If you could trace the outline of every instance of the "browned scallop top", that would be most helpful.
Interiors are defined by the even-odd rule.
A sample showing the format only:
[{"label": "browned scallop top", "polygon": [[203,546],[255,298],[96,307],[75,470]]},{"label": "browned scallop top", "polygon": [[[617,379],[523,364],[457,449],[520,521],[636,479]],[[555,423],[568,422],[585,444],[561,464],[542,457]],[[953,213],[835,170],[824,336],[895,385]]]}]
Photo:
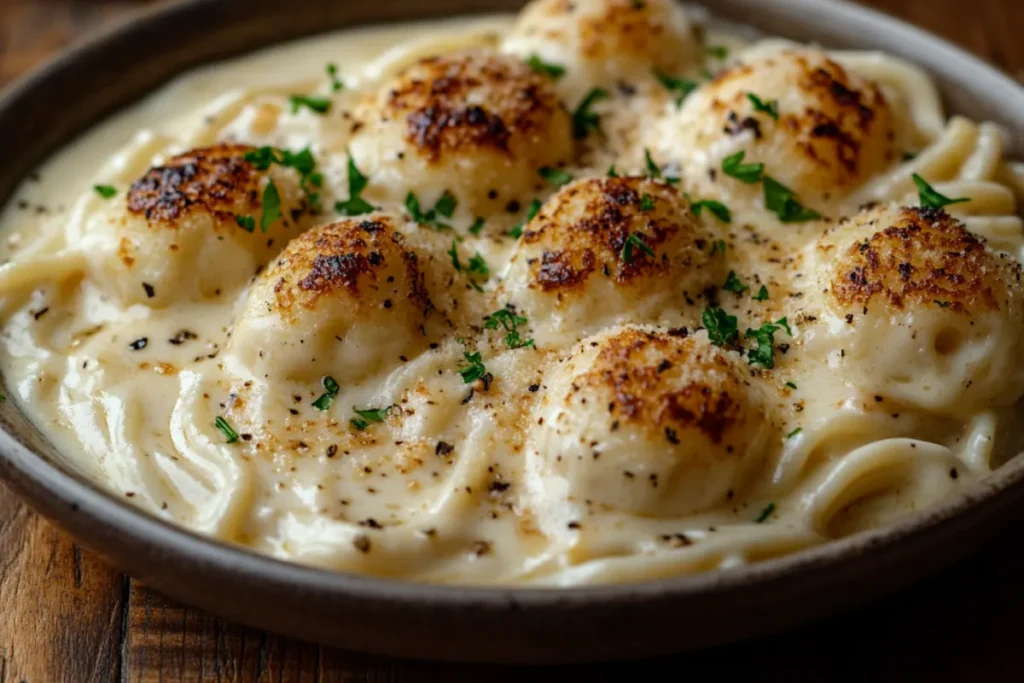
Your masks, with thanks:
[{"label": "browned scallop top", "polygon": [[152,168],[132,185],[127,196],[127,206],[130,213],[144,216],[151,226],[177,227],[181,218],[192,213],[202,213],[233,221],[236,215],[256,213],[261,208],[262,174],[243,157],[254,148],[248,146],[224,144],[212,147],[196,149],[174,157],[162,166]]},{"label": "browned scallop top", "polygon": [[[591,275],[608,278],[622,286],[638,279],[663,275],[675,268],[690,268],[693,264],[693,255],[705,247],[705,242],[697,236],[692,223],[685,215],[686,203],[678,191],[664,182],[635,177],[587,179],[568,185],[546,203],[538,214],[525,228],[522,239],[532,276],[530,286],[549,292],[569,291],[581,287]],[[627,251],[627,239],[632,241]]]},{"label": "browned scallop top", "polygon": [[749,411],[745,388],[729,361],[720,353],[715,352],[706,342],[686,335],[684,331],[660,332],[631,328],[604,341],[592,369],[574,382],[573,392],[589,387],[599,389],[609,400],[599,408],[607,411],[614,430],[624,424],[635,423],[664,437],[670,446],[686,442],[684,431],[690,434],[696,432],[715,444],[730,441],[729,435],[737,425],[745,420]]},{"label": "browned scallop top", "polygon": [[422,318],[430,310],[430,303],[415,253],[405,245],[402,235],[395,231],[393,223],[384,217],[340,221],[310,230],[293,240],[262,277],[272,285],[274,301],[270,304],[283,316],[295,315],[299,310],[318,308],[323,300],[340,298],[373,308],[380,308],[400,317],[415,313]]},{"label": "browned scallop top", "polygon": [[552,116],[565,115],[548,79],[535,73],[518,58],[480,52],[426,58],[419,61],[401,74],[388,92],[382,116],[385,120],[404,119],[407,126],[407,140],[435,162],[446,153],[480,149],[487,149],[510,155],[514,154],[516,142],[526,136],[541,135],[550,129]]},{"label": "browned scallop top", "polygon": [[[748,129],[754,132],[755,141],[768,142],[774,127],[785,131],[796,140],[796,150],[802,157],[820,167],[839,185],[849,184],[876,168],[864,168],[865,163],[874,166],[897,159],[895,125],[890,106],[879,86],[874,82],[852,77],[837,63],[815,52],[786,51],[755,63],[738,65],[727,70],[713,81],[712,87],[736,89],[732,96],[714,100],[713,107],[726,118],[724,129],[727,134],[738,134]],[[765,113],[756,111],[747,96],[750,92],[766,102],[778,99],[781,103],[777,122]],[[790,105],[794,93],[803,103],[795,111]],[[865,159],[865,148],[870,145],[872,154],[881,158]],[[777,69],[786,77],[776,77],[770,73]],[[779,92],[775,88],[793,89],[793,93]]]},{"label": "browned scallop top", "polygon": [[[1004,303],[1010,286],[1020,281],[1020,266],[1001,261],[959,222],[940,209],[918,208],[901,208],[895,223],[881,229],[870,237],[840,248],[836,254],[829,285],[834,301],[844,308],[868,307],[871,303],[882,302],[898,310],[920,306],[936,306],[964,314],[985,310],[998,310]],[[835,249],[820,247],[827,254]]]}]

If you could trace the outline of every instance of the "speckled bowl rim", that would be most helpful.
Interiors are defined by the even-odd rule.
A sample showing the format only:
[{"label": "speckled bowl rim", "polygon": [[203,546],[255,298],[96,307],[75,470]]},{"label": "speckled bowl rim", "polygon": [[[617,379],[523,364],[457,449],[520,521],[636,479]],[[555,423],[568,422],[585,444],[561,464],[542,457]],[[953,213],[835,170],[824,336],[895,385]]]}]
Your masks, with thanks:
[{"label": "speckled bowl rim", "polygon": [[[126,570],[174,596],[255,625],[333,644],[405,656],[488,661],[563,661],[616,658],[698,647],[787,627],[910,582],[972,549],[1022,506],[1024,457],[1018,456],[988,477],[939,505],[890,526],[750,566],[692,576],[618,585],[552,589],[437,586],[321,570],[280,561],[203,537],[150,516],[21,442],[12,432],[27,433],[25,424],[0,414],[0,476],[38,510]],[[1012,80],[972,56],[924,32],[874,11],[840,2],[777,0],[768,6],[758,0],[704,0],[714,12],[798,39],[816,38],[827,45],[880,47],[910,57],[933,72],[946,94],[963,100],[955,109],[973,117],[995,118],[1006,126],[1017,155],[1024,151],[1024,90]],[[485,624],[508,622],[510,644],[470,647],[470,651],[405,642],[416,637],[419,620],[394,627],[395,635],[357,634],[347,627],[326,634],[315,624],[305,627],[299,614],[280,618],[269,624],[256,608],[187,587],[167,573],[191,567],[215,587],[233,579],[242,587],[293,599],[315,613],[317,600],[346,607],[372,625],[379,615],[432,614],[442,621],[459,616]],[[0,93],[0,130],[13,130],[5,124],[30,125],[16,117],[18,111],[67,84],[76,64],[89,62],[132,33],[158,37],[163,27],[223,13],[225,3],[187,0],[143,11],[70,50]],[[567,624],[622,622],[623,628],[694,606],[698,615],[723,603],[727,612],[752,615],[788,605],[787,613],[766,625],[711,626],[678,642],[654,636],[644,643],[630,643],[626,633],[582,641],[558,651],[542,642]],[[20,177],[60,145],[117,106],[125,106],[156,86],[150,83],[123,86],[132,94],[115,97],[119,104],[99,106],[56,133],[43,132],[34,150],[11,153]],[[264,41],[243,36],[218,55],[223,58]],[[485,0],[447,1],[473,12],[495,7]],[[291,6],[330,14],[317,0],[292,0]],[[247,13],[273,12],[270,1],[247,2]],[[0,198],[10,198],[12,172],[0,184]],[[9,400],[2,410],[18,412]],[[808,598],[830,594],[818,604]],[[889,577],[866,582],[868,576]]]}]

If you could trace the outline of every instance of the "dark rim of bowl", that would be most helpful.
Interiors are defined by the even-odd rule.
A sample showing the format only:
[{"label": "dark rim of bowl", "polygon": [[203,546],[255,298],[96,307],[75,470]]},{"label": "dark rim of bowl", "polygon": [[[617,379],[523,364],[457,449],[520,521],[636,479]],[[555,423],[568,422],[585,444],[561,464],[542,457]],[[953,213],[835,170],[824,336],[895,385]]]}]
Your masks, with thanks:
[{"label": "dark rim of bowl", "polygon": [[[793,573],[818,573],[856,565],[855,559],[875,560],[898,544],[910,543],[926,531],[969,523],[974,517],[991,516],[1006,509],[1024,494],[1024,456],[1018,455],[991,474],[942,503],[877,530],[863,532],[784,556],[737,568],[669,578],[620,584],[553,588],[521,587],[475,587],[429,584],[320,569],[284,561],[206,537],[157,518],[107,492],[78,473],[65,470],[4,431],[0,433],[0,474],[28,497],[34,506],[55,519],[62,508],[79,514],[141,544],[164,547],[170,554],[197,558],[210,567],[225,572],[241,572],[284,588],[300,585],[309,590],[391,600],[426,606],[504,606],[537,607],[598,602],[608,604],[667,595],[678,596],[728,592],[738,588],[765,587]],[[980,84],[999,93],[988,98],[1004,97],[1024,102],[1024,91],[1012,80],[976,58],[927,33],[877,11],[834,0],[825,9],[815,0],[776,0],[793,13],[806,12],[808,26],[825,13],[852,32],[885,27],[890,41],[902,39],[943,59],[960,61],[963,70],[980,79]],[[58,77],[65,65],[87,52],[102,49],[105,43],[135,26],[156,24],[176,15],[187,16],[211,0],[185,0],[135,13],[61,54],[58,58],[24,76],[0,94],[0,114],[17,107],[35,83]],[[741,11],[742,2],[723,0],[719,4]],[[1018,149],[1022,129],[1013,130]]]}]

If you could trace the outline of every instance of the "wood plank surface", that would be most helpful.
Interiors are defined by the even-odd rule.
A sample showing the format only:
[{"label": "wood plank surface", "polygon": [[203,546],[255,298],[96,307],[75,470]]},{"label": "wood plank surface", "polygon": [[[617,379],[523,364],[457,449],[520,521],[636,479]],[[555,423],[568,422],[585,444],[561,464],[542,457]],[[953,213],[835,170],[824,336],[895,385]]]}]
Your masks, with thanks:
[{"label": "wood plank surface", "polygon": [[[547,670],[415,663],[337,651],[246,628],[178,604],[117,573],[28,510],[0,486],[0,683],[52,683],[212,681],[223,683],[470,681],[659,680],[701,679],[761,681],[877,680],[882,681],[1024,681],[1024,654],[1019,654],[1019,633],[1024,606],[1024,548],[1024,523],[1017,523],[973,557],[893,598],[794,632],[705,652],[655,661]],[[1024,0],[864,0],[867,4],[894,14],[952,40],[1024,81],[1024,43],[1017,36],[1024,23]],[[87,31],[144,3],[131,0],[0,0],[0,84],[10,80]]]}]

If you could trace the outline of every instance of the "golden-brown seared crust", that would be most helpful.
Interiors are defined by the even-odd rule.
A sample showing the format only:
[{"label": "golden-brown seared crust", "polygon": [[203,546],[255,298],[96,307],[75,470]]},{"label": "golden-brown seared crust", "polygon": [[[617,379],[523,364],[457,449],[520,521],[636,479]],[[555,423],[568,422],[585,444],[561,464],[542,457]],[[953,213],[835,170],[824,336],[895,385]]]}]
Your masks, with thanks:
[{"label": "golden-brown seared crust", "polygon": [[371,219],[345,220],[311,230],[294,239],[266,273],[265,278],[273,284],[274,305],[281,317],[290,318],[300,308],[311,309],[316,307],[321,297],[344,296],[371,306],[394,310],[396,315],[407,315],[410,309],[428,314],[430,302],[417,262],[417,255],[405,246],[401,234],[395,231],[392,221],[384,216]]},{"label": "golden-brown seared crust", "polygon": [[638,424],[649,430],[655,430],[671,445],[679,444],[677,434],[682,431],[699,432],[714,444],[722,443],[729,431],[746,417],[744,388],[728,360],[701,341],[681,333],[673,334],[632,328],[604,341],[592,369],[574,382],[573,393],[585,387],[601,388],[612,399],[605,408],[613,421],[621,420]]},{"label": "golden-brown seared crust", "polygon": [[[966,314],[981,310],[999,310],[1007,292],[1007,277],[1020,282],[1020,265],[1004,265],[973,235],[958,221],[940,209],[918,208],[901,208],[895,224],[885,227],[870,237],[839,249],[835,256],[830,285],[833,300],[843,308],[867,306],[878,299],[899,310],[916,306],[931,305]],[[818,246],[828,257],[832,247]]]},{"label": "golden-brown seared crust", "polygon": [[236,215],[251,214],[259,210],[261,203],[261,173],[243,157],[254,148],[248,146],[223,144],[217,146],[193,150],[175,157],[162,166],[152,168],[131,186],[127,196],[127,206],[130,213],[143,216],[153,225],[177,228],[179,219],[193,212],[209,214],[219,218],[233,220]]},{"label": "golden-brown seared crust", "polygon": [[[867,145],[877,145],[880,139],[884,146],[880,160],[872,159],[873,163],[894,161],[897,153],[895,127],[889,104],[877,83],[852,77],[839,64],[814,52],[789,50],[755,63],[737,65],[720,74],[709,87],[716,90],[731,86],[733,93],[728,99],[714,99],[711,108],[726,119],[725,132],[733,135],[750,129],[758,141],[768,136],[768,127],[773,125],[788,132],[796,142],[796,152],[823,170],[834,185],[842,187],[857,183],[863,173],[877,170],[863,168],[865,161],[862,149]],[[753,110],[747,95],[752,92],[766,102],[783,97],[784,93],[774,92],[771,86],[755,87],[758,79],[780,86],[767,76],[759,79],[754,75],[789,67],[795,70],[795,82],[791,77],[785,87],[795,88],[805,106],[795,112],[782,105],[777,122]],[[749,80],[748,88],[734,88]]]},{"label": "golden-brown seared crust", "polygon": [[561,106],[548,79],[535,73],[517,58],[478,52],[423,59],[402,73],[388,95],[381,117],[406,120],[408,129],[407,140],[434,162],[447,153],[459,153],[478,148],[487,148],[511,155],[510,143],[513,137],[547,133],[550,119]]},{"label": "golden-brown seared crust", "polygon": [[[522,239],[525,245],[540,245],[542,253],[528,261],[532,274],[530,286],[549,292],[568,291],[580,287],[596,271],[620,284],[627,284],[638,278],[663,274],[668,271],[672,258],[687,259],[687,253],[669,254],[662,247],[682,230],[679,207],[685,203],[678,191],[665,183],[644,178],[589,178],[569,185],[552,198],[525,228]],[[630,261],[623,258],[623,249],[631,234],[636,234],[652,252],[653,256],[636,243],[630,248]]]}]

